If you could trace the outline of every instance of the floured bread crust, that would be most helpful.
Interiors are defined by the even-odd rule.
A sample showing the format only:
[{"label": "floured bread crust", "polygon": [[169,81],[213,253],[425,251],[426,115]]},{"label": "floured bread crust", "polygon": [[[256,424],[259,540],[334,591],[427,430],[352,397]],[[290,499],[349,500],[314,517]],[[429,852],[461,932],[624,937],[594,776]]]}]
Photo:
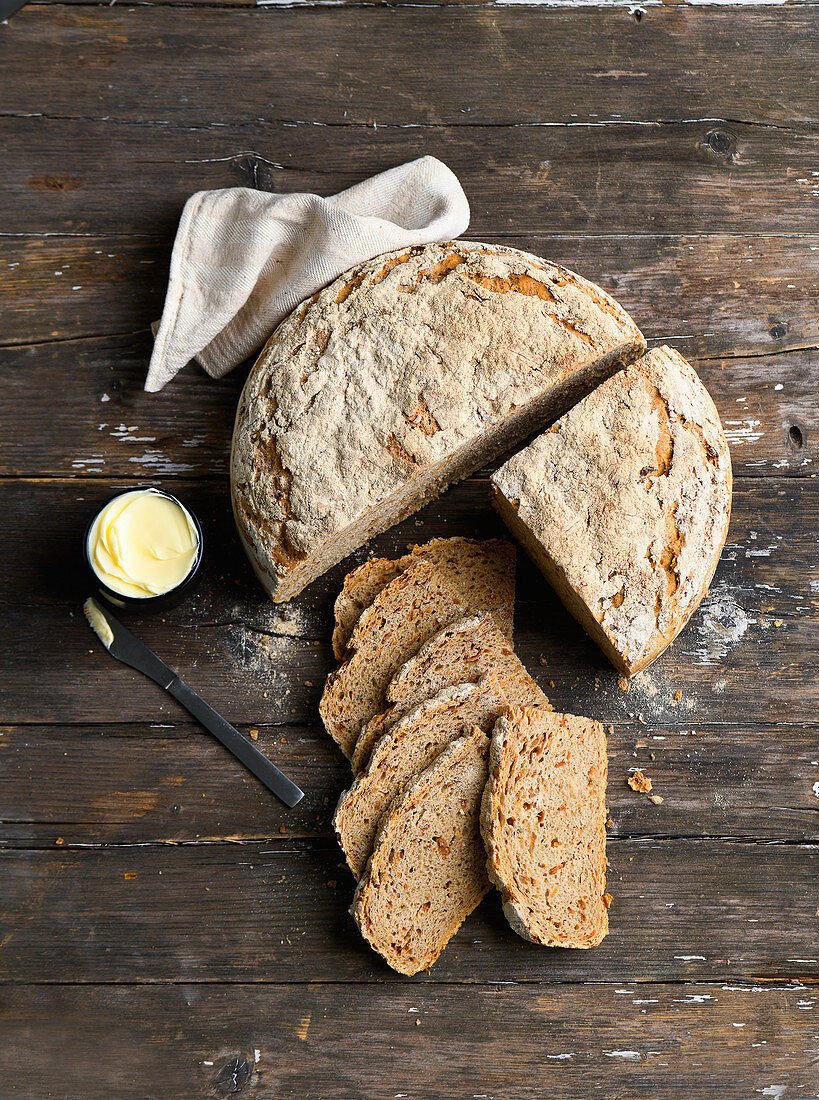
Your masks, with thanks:
[{"label": "floured bread crust", "polygon": [[655,349],[593,392],[493,475],[494,505],[573,614],[622,672],[629,676],[650,664],[675,638],[705,595],[726,539],[730,515],[732,475],[728,445],[714,404],[692,367],[671,348]]},{"label": "floured bread crust", "polygon": [[504,451],[588,392],[593,386],[641,354],[645,341],[628,315],[599,288],[563,268],[514,249],[460,241],[381,256],[344,275],[293,312],[274,333],[249,376],[238,406],[231,458],[232,501],[240,537],[261,580],[275,601],[286,600],[361,544],[437,496],[443,488]]}]

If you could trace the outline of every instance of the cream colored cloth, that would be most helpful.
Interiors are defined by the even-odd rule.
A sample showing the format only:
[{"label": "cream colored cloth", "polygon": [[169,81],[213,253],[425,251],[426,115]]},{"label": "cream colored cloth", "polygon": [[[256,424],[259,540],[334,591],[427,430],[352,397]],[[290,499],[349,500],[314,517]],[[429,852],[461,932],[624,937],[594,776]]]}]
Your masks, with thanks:
[{"label": "cream colored cloth", "polygon": [[469,205],[459,181],[447,166],[429,155],[385,172],[328,198],[306,193],[279,195],[243,188],[198,192],[185,204],[173,249],[168,289],[144,389],[159,392],[191,359],[196,359],[212,377],[220,378],[261,347],[279,322],[298,304],[350,268],[385,252],[414,245],[450,240],[462,234],[469,224]]}]

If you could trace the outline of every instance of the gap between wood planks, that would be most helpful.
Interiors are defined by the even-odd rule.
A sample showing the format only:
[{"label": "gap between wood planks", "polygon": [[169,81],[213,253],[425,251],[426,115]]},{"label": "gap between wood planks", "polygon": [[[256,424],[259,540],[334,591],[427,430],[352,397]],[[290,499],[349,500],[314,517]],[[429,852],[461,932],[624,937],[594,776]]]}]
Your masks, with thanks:
[{"label": "gap between wood planks", "polygon": [[[28,348],[41,347],[95,340],[101,340],[134,337],[142,335],[150,331],[147,327],[120,332],[86,333],[47,340],[26,341],[7,343],[0,343],[0,350],[24,350]],[[734,353],[729,352],[712,356],[700,355],[687,357],[692,364],[722,360],[755,358],[759,359],[772,358],[813,351],[819,351],[819,345],[813,342],[786,347],[780,350],[769,352],[738,351]],[[649,349],[659,346],[671,339],[690,338],[677,335],[660,337],[647,340]],[[692,334],[691,339],[697,338]]]},{"label": "gap between wood planks", "polygon": [[[440,9],[452,8],[489,9],[523,8],[532,9],[559,9],[565,11],[581,9],[595,9],[626,12],[638,23],[655,8],[700,8],[704,6],[748,9],[791,6],[795,0],[706,0],[644,0],[569,0],[474,0],[379,0],[221,0],[128,0],[119,7],[168,7],[226,9],[311,9],[332,7],[393,9],[397,8]],[[117,0],[28,0],[32,7],[60,7],[65,6],[114,7]],[[809,0],[799,0],[803,7],[812,6]]]},{"label": "gap between wood planks", "polygon": [[[71,851],[81,851],[178,848],[187,847],[240,847],[247,845],[275,844],[275,850],[257,852],[256,856],[291,856],[302,851],[312,853],[339,852],[338,845],[330,844],[324,847],[304,837],[283,838],[275,835],[269,838],[259,837],[218,837],[191,839],[157,839],[146,841],[108,841],[86,842],[73,841],[62,844],[30,844],[10,843],[0,838],[0,861],[4,852],[23,853],[51,853],[57,855]],[[664,834],[637,834],[622,833],[607,837],[607,845],[634,844],[696,843],[728,843],[740,846],[758,845],[812,849],[819,848],[819,844],[810,840],[696,833]],[[15,826],[29,823],[21,821],[14,821]],[[815,817],[815,810],[804,811]],[[60,822],[48,823],[57,828]],[[329,836],[316,839],[328,840]]]},{"label": "gap between wood planks", "polygon": [[[681,118],[661,118],[645,120],[617,118],[588,121],[490,121],[476,122],[454,119],[439,123],[426,121],[408,122],[321,121],[286,118],[258,118],[251,121],[231,120],[231,131],[252,131],[263,135],[267,128],[290,128],[307,127],[362,131],[416,130],[443,131],[455,129],[462,131],[532,129],[594,129],[629,126],[652,128],[706,124],[717,124],[754,127],[768,130],[811,135],[817,119],[786,125],[765,120],[718,116],[694,116]],[[58,114],[38,112],[4,111],[0,108],[0,119],[33,119],[58,122],[75,122],[134,127],[152,127],[171,132],[224,132],[225,124],[184,124],[149,118],[127,119],[105,116]],[[183,163],[216,163],[236,158],[232,157],[187,161]],[[278,165],[268,161],[273,167],[299,170],[297,165]],[[259,155],[245,152],[234,156]]]}]

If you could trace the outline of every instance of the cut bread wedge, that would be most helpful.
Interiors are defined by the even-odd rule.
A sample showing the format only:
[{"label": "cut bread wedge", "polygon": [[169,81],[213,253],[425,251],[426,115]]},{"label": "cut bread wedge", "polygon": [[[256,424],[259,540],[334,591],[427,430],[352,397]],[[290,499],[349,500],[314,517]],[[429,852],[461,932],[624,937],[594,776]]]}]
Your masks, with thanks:
[{"label": "cut bread wedge", "polygon": [[348,757],[352,756],[362,726],[382,708],[386,688],[398,668],[419,649],[422,643],[448,623],[462,617],[465,609],[459,595],[440,575],[431,563],[422,559],[395,577],[378,595],[370,606],[361,616],[350,639],[349,658],[328,677],[319,708],[326,730]]},{"label": "cut bread wedge", "polygon": [[532,443],[511,458],[493,475],[493,504],[569,610],[622,674],[630,676],[648,666],[678,635],[706,593],[725,541],[730,517],[732,475],[728,445],[714,404],[691,366],[671,348],[657,348],[599,387]]},{"label": "cut bread wedge", "polygon": [[409,976],[432,965],[470,912],[474,910],[489,889],[485,851],[479,827],[481,800],[487,777],[490,741],[480,729],[475,730],[450,744],[428,769],[411,782],[385,818],[363,877],[357,889],[351,911],[365,940],[398,972]]},{"label": "cut bread wedge", "polygon": [[422,645],[417,654],[409,659],[395,674],[386,689],[386,698],[392,705],[373,717],[361,730],[353,754],[353,767],[357,774],[365,767],[375,744],[407,711],[421,702],[436,695],[445,688],[459,683],[476,682],[490,671],[496,675],[510,705],[541,705],[549,707],[548,699],[526,670],[514,652],[510,643],[499,630],[491,616],[482,613],[459,620],[445,627]]},{"label": "cut bread wedge", "polygon": [[481,828],[487,852],[487,873],[501,892],[504,912],[513,930],[526,939],[546,947],[588,948],[599,944],[608,931],[607,902],[605,890],[605,796],[607,769],[606,744],[602,725],[589,719],[532,708],[513,708],[498,720],[493,731],[488,782],[482,799]]},{"label": "cut bread wedge", "polygon": [[394,578],[419,559],[429,560],[461,596],[468,612],[486,611],[490,613],[501,632],[511,640],[513,632],[516,550],[514,544],[506,540],[496,539],[481,541],[456,537],[448,539],[438,539],[413,547],[411,552],[396,560],[377,558],[365,562],[347,575],[335,604],[335,626],[333,634],[333,651],[338,660],[343,659],[354,628],[364,610],[369,607],[379,592]]},{"label": "cut bread wedge", "polygon": [[427,768],[448,744],[476,726],[485,732],[492,730],[497,718],[507,709],[508,701],[496,675],[490,673],[477,684],[468,683],[447,688],[436,696],[418,705],[397,721],[375,746],[367,768],[358,775],[352,787],[342,795],[335,813],[333,823],[341,848],[354,875],[359,879],[373,848],[373,842],[381,821],[402,789],[413,777]]}]

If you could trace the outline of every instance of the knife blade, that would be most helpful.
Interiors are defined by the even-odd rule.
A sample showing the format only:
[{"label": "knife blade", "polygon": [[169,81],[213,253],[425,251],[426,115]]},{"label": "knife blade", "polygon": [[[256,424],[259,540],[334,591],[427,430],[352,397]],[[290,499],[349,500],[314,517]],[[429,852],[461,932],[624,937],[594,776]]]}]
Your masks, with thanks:
[{"label": "knife blade", "polygon": [[95,600],[88,598],[82,608],[93,631],[112,656],[147,676],[169,693],[252,772],[269,789],[288,806],[292,808],[303,798],[303,792],[259,750],[212,708],[148,647],[134,635],[107,610],[102,608]]}]

